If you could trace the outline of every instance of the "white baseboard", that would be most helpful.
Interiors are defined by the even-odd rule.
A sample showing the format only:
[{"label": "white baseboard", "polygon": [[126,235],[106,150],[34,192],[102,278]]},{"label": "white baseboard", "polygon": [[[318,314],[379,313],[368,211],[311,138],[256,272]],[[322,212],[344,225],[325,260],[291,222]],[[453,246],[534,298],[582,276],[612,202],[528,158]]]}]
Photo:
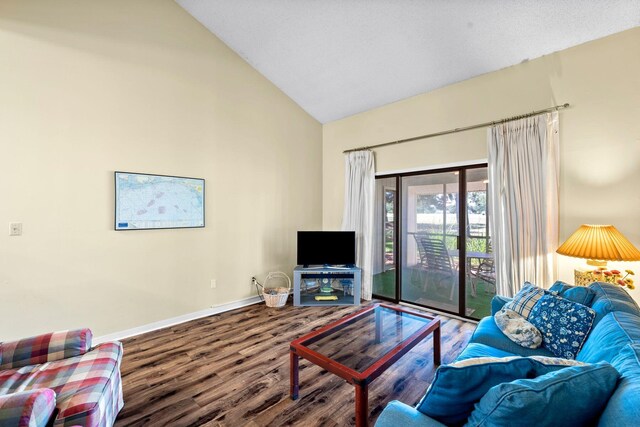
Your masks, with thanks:
[{"label": "white baseboard", "polygon": [[116,341],[171,326],[200,318],[210,316],[262,302],[258,296],[254,296],[240,300],[234,301],[209,308],[175,317],[151,323],[122,331],[93,338],[92,343],[95,345],[109,341]]}]

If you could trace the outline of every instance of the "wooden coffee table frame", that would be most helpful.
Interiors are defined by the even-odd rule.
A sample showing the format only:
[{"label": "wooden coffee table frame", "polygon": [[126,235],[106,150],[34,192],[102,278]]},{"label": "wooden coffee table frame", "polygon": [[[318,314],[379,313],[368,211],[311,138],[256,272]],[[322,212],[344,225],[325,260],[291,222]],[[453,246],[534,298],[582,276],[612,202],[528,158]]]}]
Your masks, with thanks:
[{"label": "wooden coffee table frame", "polygon": [[[355,386],[355,416],[356,426],[366,426],[368,422],[368,385],[385,371],[411,349],[433,332],[434,347],[434,365],[440,365],[441,361],[440,345],[441,341],[440,330],[440,320],[432,316],[384,304],[374,304],[328,325],[291,342],[290,347],[290,395],[293,400],[298,399],[299,389],[299,358],[301,357],[342,378],[351,384]],[[374,311],[378,307],[382,307],[399,312],[430,320],[421,327],[414,333],[390,350],[363,372],[359,372],[335,361],[326,356],[308,348],[305,344],[309,344],[334,333]],[[380,321],[376,320],[376,335],[379,340]]]}]

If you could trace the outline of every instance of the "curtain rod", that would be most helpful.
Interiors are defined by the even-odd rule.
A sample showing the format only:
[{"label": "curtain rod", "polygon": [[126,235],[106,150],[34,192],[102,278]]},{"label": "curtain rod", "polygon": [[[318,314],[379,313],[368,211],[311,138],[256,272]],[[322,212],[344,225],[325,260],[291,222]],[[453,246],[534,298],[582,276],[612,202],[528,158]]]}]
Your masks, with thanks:
[{"label": "curtain rod", "polygon": [[569,107],[569,102],[561,105],[557,105],[553,107],[535,111],[525,114],[483,123],[465,127],[452,129],[448,130],[399,140],[368,146],[344,150],[343,153],[366,150],[398,144],[450,134],[460,132],[491,126],[515,120],[534,116],[540,114],[554,111],[558,111]]}]

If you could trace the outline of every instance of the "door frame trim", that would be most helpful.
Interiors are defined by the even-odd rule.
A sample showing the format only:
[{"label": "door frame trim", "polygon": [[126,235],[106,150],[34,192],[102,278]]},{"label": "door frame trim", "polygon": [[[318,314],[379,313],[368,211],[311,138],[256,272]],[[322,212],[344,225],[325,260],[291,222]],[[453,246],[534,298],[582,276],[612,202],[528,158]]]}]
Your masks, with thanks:
[{"label": "door frame trim", "polygon": [[379,171],[375,173],[375,178],[391,175],[398,175],[411,174],[415,172],[430,172],[434,170],[456,168],[480,165],[483,164],[488,164],[488,158],[479,159],[459,162],[440,164],[418,167],[401,169],[395,170],[383,171]]},{"label": "door frame trim", "polygon": [[432,307],[414,302],[402,300],[401,271],[401,265],[402,253],[400,232],[401,228],[400,219],[402,215],[402,202],[403,194],[401,186],[401,178],[420,175],[452,172],[459,171],[458,192],[466,196],[458,198],[459,210],[459,220],[463,227],[458,226],[458,237],[463,236],[462,240],[465,244],[459,246],[459,259],[466,260],[466,225],[467,219],[466,174],[469,169],[488,168],[488,161],[484,160],[458,162],[454,164],[442,165],[416,169],[408,169],[401,172],[380,172],[375,175],[375,179],[396,178],[396,191],[394,229],[395,237],[394,242],[395,246],[395,299],[374,294],[375,298],[402,304],[410,304],[430,310],[437,310],[446,314],[470,320],[478,320],[466,315],[466,262],[459,262],[459,271],[458,312]]}]

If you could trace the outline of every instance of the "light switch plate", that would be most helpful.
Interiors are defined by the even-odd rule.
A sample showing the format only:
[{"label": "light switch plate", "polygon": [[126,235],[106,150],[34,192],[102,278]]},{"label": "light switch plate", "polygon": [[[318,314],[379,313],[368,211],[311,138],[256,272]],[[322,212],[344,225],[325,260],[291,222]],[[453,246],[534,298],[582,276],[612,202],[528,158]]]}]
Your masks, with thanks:
[{"label": "light switch plate", "polygon": [[21,236],[22,234],[22,223],[10,223],[10,231],[9,235],[12,236]]}]

